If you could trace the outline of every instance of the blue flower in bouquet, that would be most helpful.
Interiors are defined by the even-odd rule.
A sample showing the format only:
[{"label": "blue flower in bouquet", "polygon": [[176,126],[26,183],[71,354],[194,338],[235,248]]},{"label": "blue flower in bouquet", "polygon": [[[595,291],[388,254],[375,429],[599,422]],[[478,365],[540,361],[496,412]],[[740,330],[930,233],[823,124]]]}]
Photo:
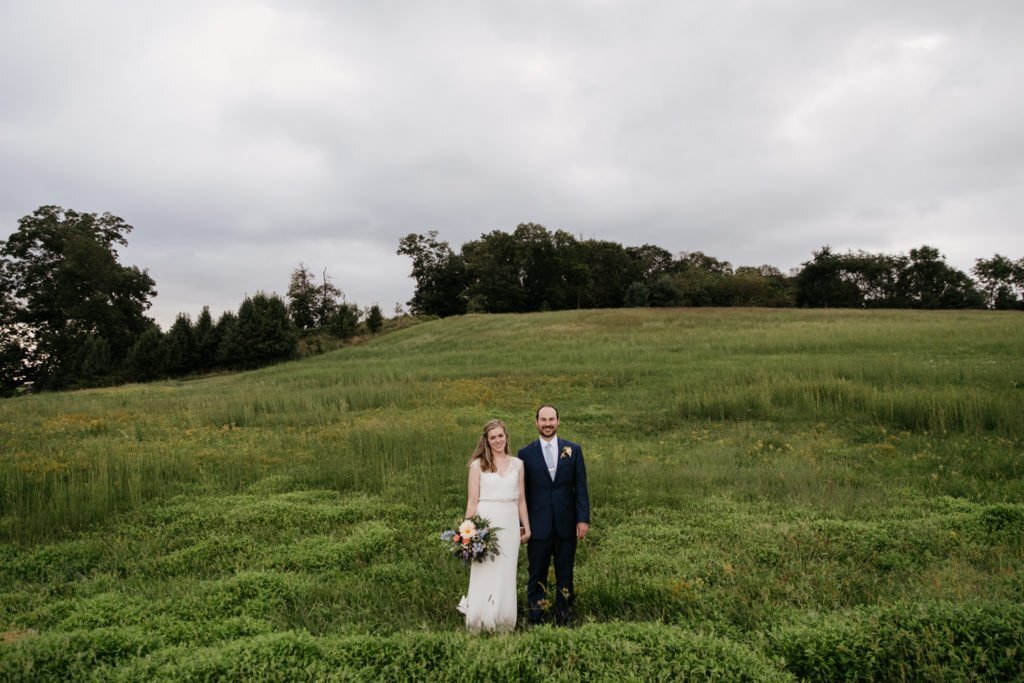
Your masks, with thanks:
[{"label": "blue flower in bouquet", "polygon": [[467,566],[472,562],[478,562],[493,558],[500,554],[500,549],[497,536],[491,532],[501,530],[491,526],[490,521],[475,514],[473,517],[463,520],[456,529],[449,529],[442,532],[439,536],[451,555],[461,561]]}]

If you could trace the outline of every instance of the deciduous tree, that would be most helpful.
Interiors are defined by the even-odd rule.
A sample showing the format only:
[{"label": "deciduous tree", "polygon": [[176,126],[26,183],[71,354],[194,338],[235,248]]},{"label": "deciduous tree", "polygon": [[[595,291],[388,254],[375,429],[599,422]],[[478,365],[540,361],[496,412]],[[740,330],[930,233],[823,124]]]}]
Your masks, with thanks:
[{"label": "deciduous tree", "polygon": [[972,281],[962,272],[948,265],[945,261],[945,257],[934,247],[924,245],[916,249],[911,249],[909,264],[902,274],[902,289],[910,303],[911,308],[963,308],[982,307],[984,298],[974,287]]},{"label": "deciduous tree", "polygon": [[79,351],[90,336],[102,338],[108,346],[112,365],[120,365],[134,342],[153,322],[145,315],[156,292],[154,282],[145,270],[119,264],[117,248],[127,244],[126,236],[133,228],[122,219],[111,214],[80,213],[55,206],[44,206],[19,220],[18,230],[0,244],[0,279],[0,289],[6,293],[13,316],[9,323],[20,324],[30,331],[34,343],[26,352],[33,356],[28,365],[39,385],[48,388],[68,386],[74,382],[82,357]]},{"label": "deciduous tree", "polygon": [[447,242],[438,240],[437,230],[431,230],[426,235],[411,233],[401,239],[397,254],[411,257],[413,264],[411,275],[416,281],[414,295],[408,304],[413,313],[441,316],[458,315],[466,312],[466,268],[462,258],[453,253]]},{"label": "deciduous tree", "polygon": [[323,270],[321,283],[317,287],[316,295],[313,308],[313,313],[316,326],[321,327],[326,325],[336,310],[340,300],[344,298],[342,291],[332,283],[327,273],[326,269]]},{"label": "deciduous tree", "polygon": [[300,330],[308,330],[316,326],[316,316],[315,312],[317,296],[317,289],[312,272],[301,263],[291,274],[287,293],[289,315],[296,328]]},{"label": "deciduous tree", "polygon": [[495,230],[464,244],[461,253],[465,266],[467,286],[465,295],[470,303],[470,310],[497,313],[520,312],[528,310],[527,291],[524,285],[524,275],[519,256],[520,250],[513,235],[499,230]]},{"label": "deciduous tree", "polygon": [[991,259],[976,259],[973,271],[980,285],[985,297],[987,306],[994,309],[1014,309],[1024,307],[1024,258],[1014,261],[1007,257],[996,253]]},{"label": "deciduous tree", "polygon": [[844,277],[845,267],[844,259],[832,251],[827,245],[814,252],[811,260],[803,263],[802,268],[796,277],[796,302],[797,306],[818,307],[860,307],[864,299],[857,285]]},{"label": "deciduous tree", "polygon": [[587,281],[581,303],[583,308],[609,308],[622,306],[626,290],[632,282],[629,274],[631,261],[622,245],[615,242],[604,240],[586,240],[579,242],[580,248],[579,256],[586,265]]}]

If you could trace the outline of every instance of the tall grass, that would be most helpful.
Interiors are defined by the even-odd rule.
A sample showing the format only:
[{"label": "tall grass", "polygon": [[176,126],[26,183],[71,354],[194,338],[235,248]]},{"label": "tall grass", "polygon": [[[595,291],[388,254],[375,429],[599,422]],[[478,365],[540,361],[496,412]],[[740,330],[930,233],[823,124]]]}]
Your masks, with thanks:
[{"label": "tall grass", "polygon": [[[1024,333],[1024,318],[1001,313],[717,310],[615,310],[508,316],[473,316],[430,322],[332,353],[244,374],[7,400],[0,405],[0,614],[16,647],[0,648],[0,662],[58,661],[60,647],[97,654],[108,644],[137,649],[114,657],[123,671],[164,671],[180,648],[206,648],[204,656],[264,647],[275,634],[304,633],[329,640],[308,648],[333,653],[344,639],[388,632],[398,639],[460,632],[454,609],[466,577],[435,548],[435,532],[464,508],[466,462],[483,423],[493,416],[507,420],[514,447],[533,439],[533,409],[543,401],[560,405],[563,435],[583,443],[591,485],[595,529],[580,549],[577,573],[580,620],[589,629],[624,620],[647,624],[623,638],[659,638],[679,652],[680,630],[713,634],[774,664],[818,648],[808,625],[820,617],[831,632],[874,648],[855,628],[881,623],[921,642],[922,650],[893,652],[887,666],[898,667],[901,652],[953,673],[941,635],[960,614],[997,629],[989,615],[1024,600]],[[823,678],[835,661],[806,658],[793,663],[792,673]],[[921,619],[904,623],[885,610],[896,603],[920,607]],[[866,678],[896,669],[864,669]]]}]

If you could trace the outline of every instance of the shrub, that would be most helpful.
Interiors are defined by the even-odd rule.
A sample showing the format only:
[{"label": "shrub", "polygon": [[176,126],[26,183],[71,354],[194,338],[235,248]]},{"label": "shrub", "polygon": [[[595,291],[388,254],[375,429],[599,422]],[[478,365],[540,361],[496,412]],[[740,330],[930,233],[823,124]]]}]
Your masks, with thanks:
[{"label": "shrub", "polygon": [[20,681],[56,681],[105,679],[104,672],[110,673],[113,666],[142,657],[162,646],[162,638],[137,627],[122,628],[105,628],[56,634],[32,635],[11,644],[4,644],[0,654],[0,680],[11,682]]},{"label": "shrub", "polygon": [[748,647],[722,639],[664,625],[608,624],[561,630],[540,628],[524,634],[489,637],[471,636],[461,632],[436,633],[408,632],[386,637],[363,635],[319,638],[300,632],[284,632],[235,641],[220,647],[196,649],[168,648],[132,663],[117,674],[127,680],[278,680],[282,681],[345,680],[434,681],[465,680],[573,681],[584,680],[672,680],[787,681],[793,678]]},{"label": "shrub", "polygon": [[773,631],[768,638],[768,654],[782,658],[787,669],[800,678],[813,681],[862,680],[1018,680],[1024,675],[1024,605],[932,603],[869,607],[841,612],[806,616]]}]

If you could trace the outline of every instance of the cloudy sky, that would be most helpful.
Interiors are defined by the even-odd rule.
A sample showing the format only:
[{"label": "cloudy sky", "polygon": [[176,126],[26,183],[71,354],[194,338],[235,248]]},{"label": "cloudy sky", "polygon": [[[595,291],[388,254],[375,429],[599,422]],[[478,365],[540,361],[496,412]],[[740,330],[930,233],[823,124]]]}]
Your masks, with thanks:
[{"label": "cloudy sky", "polygon": [[351,302],[390,310],[413,294],[408,261],[395,253],[400,236],[435,229],[456,248],[486,232],[532,221],[579,236],[707,253],[738,265],[797,266],[823,245],[895,254],[928,243],[966,272],[978,256],[1024,257],[1024,6],[1019,0],[722,0],[316,1],[228,1],[0,0],[0,238],[14,232],[19,218],[46,204],[119,216],[135,227],[121,261],[149,269],[159,289],[151,314],[166,328],[178,312],[235,310],[246,293],[286,290],[289,273],[301,262],[318,274],[325,269]]}]

